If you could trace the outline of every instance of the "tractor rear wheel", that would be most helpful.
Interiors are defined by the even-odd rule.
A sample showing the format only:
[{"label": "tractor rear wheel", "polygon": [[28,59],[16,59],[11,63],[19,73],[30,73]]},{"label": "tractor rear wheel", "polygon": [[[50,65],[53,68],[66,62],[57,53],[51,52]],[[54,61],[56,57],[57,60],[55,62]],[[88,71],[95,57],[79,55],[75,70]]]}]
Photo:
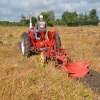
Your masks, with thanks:
[{"label": "tractor rear wheel", "polygon": [[30,56],[30,39],[27,32],[25,32],[22,34],[21,41],[21,47],[22,55],[28,57]]},{"label": "tractor rear wheel", "polygon": [[58,33],[54,33],[54,38],[56,45],[56,51],[58,51],[61,46],[61,41],[60,37]]}]

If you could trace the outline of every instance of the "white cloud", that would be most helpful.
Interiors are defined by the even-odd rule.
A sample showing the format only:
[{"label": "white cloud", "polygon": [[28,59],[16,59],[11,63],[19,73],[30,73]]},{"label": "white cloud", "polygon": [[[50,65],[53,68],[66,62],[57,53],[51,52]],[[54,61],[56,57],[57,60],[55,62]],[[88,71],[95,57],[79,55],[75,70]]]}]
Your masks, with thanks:
[{"label": "white cloud", "polygon": [[91,9],[97,9],[97,12],[100,18],[100,9],[99,5],[100,7],[99,3],[100,5],[100,0],[48,0],[50,1],[46,0],[0,0],[0,20],[16,21],[19,21],[21,18],[21,14],[25,14],[23,15],[27,16],[32,12],[34,11],[34,14],[32,14],[36,17],[42,12],[53,10],[55,14],[56,19],[57,18],[61,18],[62,13],[65,11],[76,11],[78,13],[86,13],[84,12],[88,13]]},{"label": "white cloud", "polygon": [[98,11],[100,12],[100,7],[98,7],[97,10]]}]

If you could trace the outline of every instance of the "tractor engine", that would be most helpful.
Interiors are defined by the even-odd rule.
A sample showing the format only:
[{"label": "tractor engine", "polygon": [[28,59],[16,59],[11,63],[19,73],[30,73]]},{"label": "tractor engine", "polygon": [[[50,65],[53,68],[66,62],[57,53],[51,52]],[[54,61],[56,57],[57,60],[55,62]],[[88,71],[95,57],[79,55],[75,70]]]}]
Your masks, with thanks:
[{"label": "tractor engine", "polygon": [[45,45],[44,41],[39,41],[37,42],[36,43],[36,47],[39,48],[43,48]]},{"label": "tractor engine", "polygon": [[42,40],[38,41],[37,40],[35,47],[36,45],[36,49],[38,52],[47,51],[48,47],[45,45],[47,45],[47,41],[45,40],[40,41]]}]

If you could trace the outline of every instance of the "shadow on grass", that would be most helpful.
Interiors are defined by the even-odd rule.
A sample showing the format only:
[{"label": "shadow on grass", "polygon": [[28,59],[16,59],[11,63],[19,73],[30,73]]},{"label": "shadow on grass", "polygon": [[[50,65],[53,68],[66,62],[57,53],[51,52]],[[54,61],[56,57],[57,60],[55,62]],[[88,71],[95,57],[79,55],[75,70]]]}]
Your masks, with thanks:
[{"label": "shadow on grass", "polygon": [[39,55],[33,51],[30,51],[30,57],[34,55]]},{"label": "shadow on grass", "polygon": [[83,78],[82,79],[78,79],[79,81],[89,86],[93,91],[98,91],[96,92],[100,93],[100,73],[96,72],[98,71],[90,70],[88,74]]}]

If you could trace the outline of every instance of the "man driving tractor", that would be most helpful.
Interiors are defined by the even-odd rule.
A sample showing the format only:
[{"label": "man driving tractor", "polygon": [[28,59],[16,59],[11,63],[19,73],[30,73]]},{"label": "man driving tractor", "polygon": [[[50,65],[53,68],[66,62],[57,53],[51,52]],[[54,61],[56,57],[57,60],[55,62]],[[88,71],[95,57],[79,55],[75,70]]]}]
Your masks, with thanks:
[{"label": "man driving tractor", "polygon": [[39,32],[46,32],[47,23],[43,20],[43,15],[41,15],[39,16],[40,20],[36,23],[34,33],[36,40],[39,40],[40,39],[37,34]]},{"label": "man driving tractor", "polygon": [[[54,63],[55,67],[67,72],[69,77],[74,78],[81,78],[85,76],[89,71],[88,66],[89,66],[88,62],[72,62],[70,58],[68,56],[69,53],[68,53],[65,48],[64,50],[61,46],[61,42],[60,37],[57,31],[56,30],[56,26],[54,31],[48,31],[48,36],[47,40],[45,37],[46,29],[47,25],[45,21],[43,21],[43,16],[41,15],[39,16],[40,20],[36,23],[36,27],[32,26],[31,19],[30,17],[30,28],[31,26],[30,30],[27,31],[29,32],[23,32],[21,38],[20,48],[23,56],[30,57],[31,53],[31,51],[37,54],[41,54],[41,60],[44,64],[48,62],[49,60],[54,59]],[[30,48],[33,47],[32,49]],[[32,27],[32,31],[31,29]],[[37,42],[36,40],[37,38]]]}]

